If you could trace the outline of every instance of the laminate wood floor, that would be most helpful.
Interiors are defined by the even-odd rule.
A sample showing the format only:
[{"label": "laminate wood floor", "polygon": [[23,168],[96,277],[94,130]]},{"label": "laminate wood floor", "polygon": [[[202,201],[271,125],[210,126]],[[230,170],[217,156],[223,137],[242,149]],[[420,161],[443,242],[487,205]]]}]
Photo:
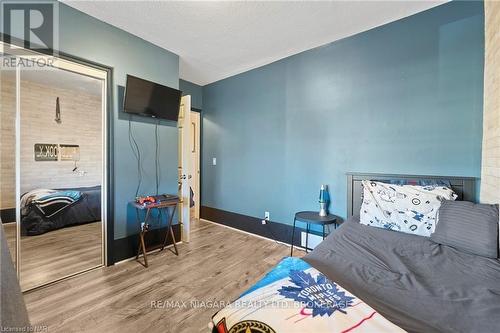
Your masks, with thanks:
[{"label": "laminate wood floor", "polygon": [[[71,274],[100,265],[102,261],[101,257],[102,231],[102,226],[101,222],[95,222],[82,225],[73,226],[52,231],[46,233],[41,235],[31,236],[23,236],[21,239],[21,274],[20,278],[22,290],[26,290]],[[16,231],[14,223],[4,224],[4,230],[9,247],[12,256],[15,256],[15,250]]]},{"label": "laminate wood floor", "polygon": [[16,255],[16,226],[15,222],[12,222],[8,223],[3,223],[2,225],[4,229],[4,232],[8,247],[11,255],[12,261],[15,265]]},{"label": "laminate wood floor", "polygon": [[[285,256],[289,255],[289,247],[284,245],[203,221],[196,221],[193,226],[190,243],[180,244],[178,258],[170,251],[153,252],[148,256],[149,268],[144,267],[136,261],[126,261],[110,267],[98,269],[74,278],[25,294],[25,298],[32,325],[46,325],[49,332],[119,332],[178,333],[209,332],[207,325],[218,307],[203,306],[203,302],[229,302],[253,284]],[[155,308],[159,301],[165,302],[163,306]],[[304,252],[297,250],[297,255],[302,256]]]}]

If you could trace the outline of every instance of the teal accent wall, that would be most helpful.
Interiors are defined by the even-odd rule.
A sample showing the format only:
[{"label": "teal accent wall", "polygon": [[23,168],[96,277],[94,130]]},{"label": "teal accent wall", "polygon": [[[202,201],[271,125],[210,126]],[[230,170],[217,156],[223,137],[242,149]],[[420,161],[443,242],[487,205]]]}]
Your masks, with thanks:
[{"label": "teal accent wall", "polygon": [[[114,173],[113,185],[114,197],[114,238],[117,239],[138,233],[139,228],[135,218],[135,213],[126,204],[134,198],[138,179],[135,158],[129,145],[128,132],[128,115],[122,112],[123,88],[128,74],[175,88],[179,86],[179,56],[155,45],[92,17],[62,3],[59,3],[59,50],[64,53],[110,67],[113,71],[112,87],[113,91],[112,106],[113,117]],[[141,150],[143,172],[143,184],[139,194],[148,194],[155,193],[155,138],[155,121],[142,117],[133,117],[132,128]],[[177,193],[177,149],[178,131],[175,123],[161,122],[159,127],[160,143],[160,159],[161,173],[160,192]]]},{"label": "teal accent wall", "polygon": [[182,92],[182,95],[191,95],[191,104],[192,108],[202,109],[203,103],[202,86],[193,83],[182,79],[180,79],[179,82],[179,88]]},{"label": "teal accent wall", "polygon": [[[320,184],[329,184],[332,202],[331,212],[346,217],[346,172],[366,172],[441,175],[480,176],[483,94],[484,22],[483,3],[458,1],[445,4],[403,19],[208,85],[203,87],[203,114],[202,205],[256,217],[263,217],[264,211],[270,211],[272,221],[291,223],[295,212],[302,210],[317,210]],[[212,157],[217,157],[217,166],[212,165]]]},{"label": "teal accent wall", "polygon": [[[113,71],[113,95],[114,171],[114,200],[115,240],[139,232],[134,214],[127,214],[127,202],[134,199],[138,179],[135,159],[130,147],[128,137],[128,116],[118,111],[123,108],[118,102],[118,86],[125,86],[126,75],[129,74],[178,89],[179,71],[179,59],[177,55],[63,4],[59,5],[60,20],[59,33],[60,35],[60,51],[112,67]],[[160,163],[161,169],[160,192],[177,193],[177,159],[178,131],[175,123],[162,122],[159,129],[160,141]],[[155,123],[145,118],[133,117],[132,128],[140,147],[143,163],[143,183],[139,194],[148,194],[155,193],[154,129]]]}]

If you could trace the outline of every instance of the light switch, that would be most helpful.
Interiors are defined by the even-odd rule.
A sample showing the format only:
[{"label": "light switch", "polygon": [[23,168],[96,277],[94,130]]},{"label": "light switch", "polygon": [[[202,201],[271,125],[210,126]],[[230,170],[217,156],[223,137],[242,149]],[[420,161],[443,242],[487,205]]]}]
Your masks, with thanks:
[{"label": "light switch", "polygon": [[215,157],[214,157],[212,162],[214,166],[217,164],[217,161]]}]

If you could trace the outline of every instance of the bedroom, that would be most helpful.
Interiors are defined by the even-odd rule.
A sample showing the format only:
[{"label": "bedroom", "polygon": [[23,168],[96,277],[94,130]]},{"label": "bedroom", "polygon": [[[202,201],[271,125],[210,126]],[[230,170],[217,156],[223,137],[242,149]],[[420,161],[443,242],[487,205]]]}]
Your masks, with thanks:
[{"label": "bedroom", "polygon": [[[377,293],[350,284],[330,266],[344,267],[336,256],[327,268],[317,254],[342,250],[363,239],[349,235],[358,231],[347,221],[354,211],[360,212],[361,179],[405,187],[448,186],[463,200],[491,204],[498,203],[498,117],[497,42],[499,9],[496,2],[283,2],[279,3],[197,2],[74,2],[58,3],[58,58],[100,68],[109,75],[107,117],[107,166],[103,171],[108,185],[104,257],[106,266],[23,294],[29,319],[16,309],[14,318],[54,331],[208,331],[208,323],[215,325],[224,305],[234,301],[290,254],[290,243],[297,247],[292,252],[360,299],[382,319],[406,331],[472,331],[464,319],[445,327],[435,321],[436,317],[448,324],[452,310],[492,313],[500,307],[491,276],[498,281],[498,260],[479,256],[468,268],[488,267],[482,286],[493,294],[473,293],[452,289],[467,286],[467,279],[439,280],[437,287],[425,291],[442,295],[488,296],[482,308],[444,306],[433,314],[417,312],[414,319],[370,299]],[[193,112],[174,122],[126,114],[127,74],[184,92]],[[152,214],[153,223],[145,238],[147,248],[172,242],[171,231],[178,244],[167,251],[151,251],[135,260],[141,237],[133,201],[138,187],[140,196],[163,193],[182,196],[176,215]],[[465,261],[470,251],[453,252],[459,247],[432,240],[432,236],[415,236],[366,226],[361,235],[398,247],[385,238],[431,247]],[[318,196],[322,184],[327,185],[331,218],[325,228],[331,235],[322,243],[323,227],[293,221],[297,211],[319,211]],[[329,320],[338,320],[342,312],[310,318],[306,307],[296,327],[314,322],[329,324]],[[199,166],[179,171],[185,152],[198,151]],[[201,117],[200,132],[179,134],[188,118]],[[368,262],[352,253],[352,262],[372,269],[377,260],[390,260],[380,256]],[[469,320],[485,331],[495,331],[490,319]],[[137,159],[128,139],[131,128],[142,156]],[[394,285],[383,300],[406,309],[394,299],[398,294]],[[200,185],[191,201],[189,187],[200,171]],[[372,317],[357,328],[370,331],[379,321]],[[404,275],[409,266],[396,266],[395,270],[412,281],[412,275]],[[355,277],[376,285],[367,275],[351,273]],[[276,332],[293,330],[269,322]],[[161,136],[159,154],[155,140],[155,130]],[[450,272],[461,269],[449,259]],[[415,248],[410,246],[399,255],[410,255]],[[200,140],[199,148],[190,145],[193,137]],[[380,271],[386,281],[400,281]],[[317,248],[306,256],[303,247]],[[54,119],[56,108],[54,99],[50,114]],[[487,237],[475,245],[491,244]],[[66,110],[61,97],[62,121]],[[228,330],[238,325],[227,321]],[[173,229],[166,224],[172,215]],[[464,228],[463,235],[476,233]],[[495,237],[498,244],[498,220]]]}]

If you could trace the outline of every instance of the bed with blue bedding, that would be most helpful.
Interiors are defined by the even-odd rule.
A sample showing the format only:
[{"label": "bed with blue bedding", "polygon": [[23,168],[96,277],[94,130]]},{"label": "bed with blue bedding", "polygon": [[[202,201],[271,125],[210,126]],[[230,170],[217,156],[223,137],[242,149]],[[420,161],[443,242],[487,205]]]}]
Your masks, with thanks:
[{"label": "bed with blue bedding", "polygon": [[228,306],[214,315],[212,322],[215,333],[258,332],[276,333],[311,332],[427,332],[500,332],[500,261],[462,252],[453,248],[434,243],[429,238],[360,225],[358,216],[347,221],[302,260],[297,258],[285,258],[261,280]]},{"label": "bed with blue bedding", "polygon": [[[498,257],[487,257],[435,242],[431,237],[426,236],[428,228],[433,229],[435,208],[428,194],[433,192],[438,200],[445,200],[441,184],[406,192],[408,186],[389,183],[370,184],[365,181],[375,179],[374,174],[351,177],[352,188],[348,188],[350,206],[348,212],[365,213],[364,221],[354,213],[334,232],[302,259],[296,258],[285,258],[255,285],[212,317],[213,333],[257,333],[390,332],[500,332],[500,261]],[[458,200],[473,198],[474,182],[467,178],[451,178],[451,189],[458,194]],[[382,217],[421,226],[416,228],[395,228],[382,221],[376,226],[376,214]],[[468,222],[470,233],[480,233],[477,226],[484,225],[484,220],[471,218]],[[491,234],[498,241],[498,206],[496,207],[495,231]],[[428,210],[427,219],[421,214],[410,214],[416,209]],[[446,202],[446,207],[457,198],[452,194]],[[376,176],[377,180],[390,180],[392,176]],[[396,204],[396,214],[392,214],[390,204]],[[375,194],[378,196],[375,206],[372,199]],[[375,209],[381,209],[380,213],[369,213]],[[409,202],[400,205],[401,199]],[[443,210],[441,216],[445,222]]]},{"label": "bed with blue bedding", "polygon": [[21,231],[22,235],[29,236],[39,235],[54,230],[60,229],[65,227],[101,221],[101,186],[94,186],[92,187],[69,188],[63,189],[36,189],[23,194],[21,201]]}]

